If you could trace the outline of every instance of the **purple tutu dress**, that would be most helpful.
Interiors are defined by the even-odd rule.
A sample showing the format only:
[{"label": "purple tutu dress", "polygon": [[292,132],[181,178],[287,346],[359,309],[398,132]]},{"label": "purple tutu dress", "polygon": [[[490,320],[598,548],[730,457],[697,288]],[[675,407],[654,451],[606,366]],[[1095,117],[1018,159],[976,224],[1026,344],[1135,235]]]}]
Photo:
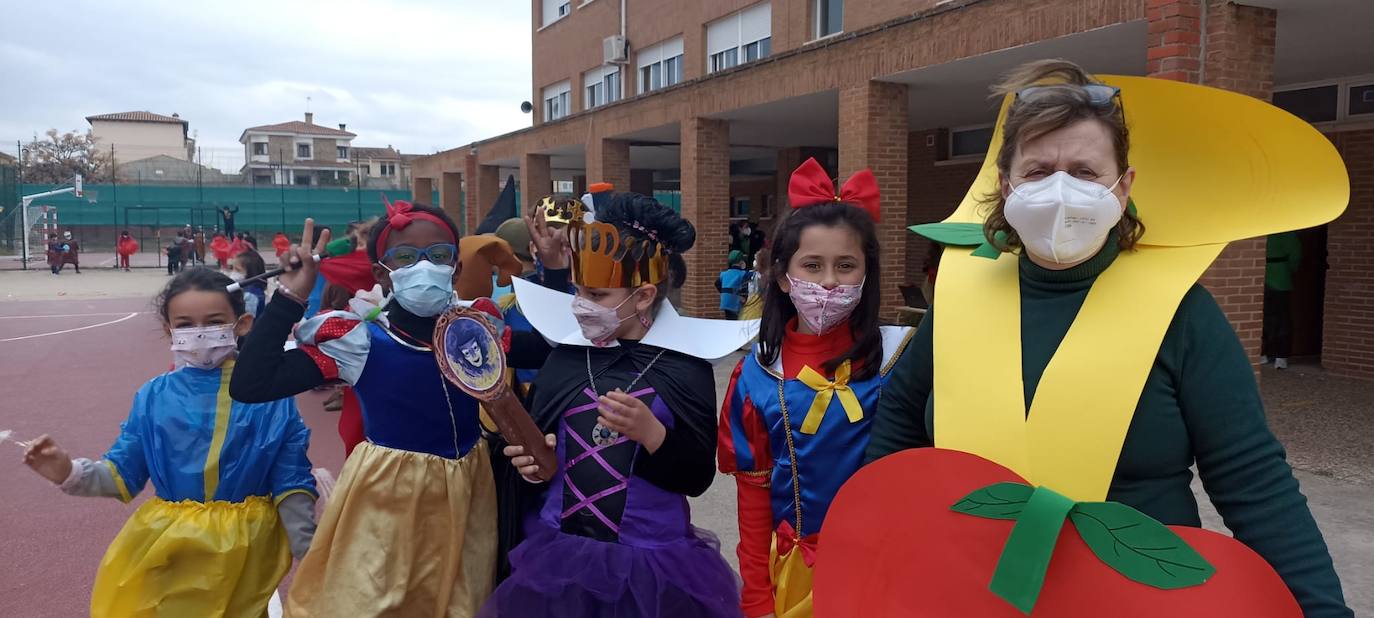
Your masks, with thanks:
[{"label": "purple tutu dress", "polygon": [[[525,520],[526,540],[511,552],[512,575],[496,589],[479,616],[488,617],[704,618],[739,616],[739,579],[720,554],[720,543],[712,533],[692,527],[686,496],[664,490],[633,473],[636,459],[648,455],[638,444],[597,424],[597,393],[584,387],[559,420],[559,473],[550,484],[542,509]],[[645,402],[671,433],[675,417],[652,387],[640,385],[631,394]]]}]

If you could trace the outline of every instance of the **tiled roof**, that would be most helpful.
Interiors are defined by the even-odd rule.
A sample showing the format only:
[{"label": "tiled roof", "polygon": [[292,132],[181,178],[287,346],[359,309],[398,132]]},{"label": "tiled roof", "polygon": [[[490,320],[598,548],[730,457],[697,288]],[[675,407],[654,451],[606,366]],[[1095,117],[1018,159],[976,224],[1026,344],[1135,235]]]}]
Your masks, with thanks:
[{"label": "tiled roof", "polygon": [[377,159],[397,159],[402,156],[400,153],[393,148],[387,147],[382,148],[372,147],[353,147],[352,152],[354,159],[364,159],[368,158]]},{"label": "tiled roof", "polygon": [[186,125],[188,123],[182,118],[166,116],[146,111],[132,111],[125,112],[90,116],[86,118],[89,122],[98,121],[121,121],[140,122],[169,123]]},{"label": "tiled roof", "polygon": [[244,132],[276,132],[341,137],[356,137],[356,134],[350,132],[314,124],[308,124],[302,121],[293,121],[284,123],[251,127]]}]

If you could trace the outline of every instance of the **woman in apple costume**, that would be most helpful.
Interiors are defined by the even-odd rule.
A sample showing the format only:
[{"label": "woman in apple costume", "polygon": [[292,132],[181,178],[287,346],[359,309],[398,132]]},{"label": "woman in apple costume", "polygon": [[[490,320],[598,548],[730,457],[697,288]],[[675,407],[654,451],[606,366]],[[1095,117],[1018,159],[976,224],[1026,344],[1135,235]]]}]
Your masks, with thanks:
[{"label": "woman in apple costume", "polygon": [[[1323,224],[1339,215],[1348,200],[1348,177],[1332,146],[1308,124],[1256,99],[1190,84],[1133,77],[1094,78],[1067,61],[1041,61],[1018,68],[998,89],[1007,100],[983,170],[963,203],[947,221],[912,229],[947,246],[936,291],[940,302],[895,368],[874,420],[867,453],[869,462],[913,446],[938,448],[897,454],[865,468],[839,493],[822,534],[827,555],[815,577],[817,616],[861,608],[881,616],[895,607],[874,605],[886,589],[906,598],[905,614],[962,615],[1279,615],[1350,616],[1327,549],[1279,444],[1267,427],[1250,360],[1218,305],[1197,280],[1230,241]],[[1236,541],[1203,530],[1190,484],[1193,465]],[[890,521],[911,534],[879,534]]]}]

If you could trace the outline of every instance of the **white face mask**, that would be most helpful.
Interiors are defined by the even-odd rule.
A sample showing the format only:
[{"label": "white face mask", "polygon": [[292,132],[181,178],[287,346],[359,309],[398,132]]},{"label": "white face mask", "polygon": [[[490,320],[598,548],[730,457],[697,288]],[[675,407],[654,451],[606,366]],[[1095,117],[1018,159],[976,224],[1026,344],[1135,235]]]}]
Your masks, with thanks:
[{"label": "white face mask", "polygon": [[171,330],[171,349],[177,369],[187,366],[208,370],[219,366],[236,351],[236,336],[234,332],[235,324],[181,328]]},{"label": "white face mask", "polygon": [[393,296],[404,309],[417,316],[424,317],[437,316],[453,302],[453,283],[454,267],[437,265],[428,260],[421,260],[411,266],[390,271]]},{"label": "white face mask", "polygon": [[242,282],[245,278],[244,274],[240,272],[236,271],[230,271],[226,274],[232,281],[237,282]]},{"label": "white face mask", "polygon": [[1122,216],[1121,202],[1112,192],[1116,186],[1105,188],[1097,183],[1072,177],[1067,172],[1059,171],[1046,178],[1011,187],[1011,194],[1005,199],[1004,214],[1007,222],[1015,229],[1027,251],[1039,258],[1059,264],[1070,264],[1088,259],[1100,250],[1109,234]]}]

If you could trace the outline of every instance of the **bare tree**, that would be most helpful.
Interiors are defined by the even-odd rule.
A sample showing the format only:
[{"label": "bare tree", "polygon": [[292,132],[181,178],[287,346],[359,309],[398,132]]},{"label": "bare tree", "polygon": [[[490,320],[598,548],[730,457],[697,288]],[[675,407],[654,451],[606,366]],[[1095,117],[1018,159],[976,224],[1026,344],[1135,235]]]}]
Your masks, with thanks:
[{"label": "bare tree", "polygon": [[74,174],[80,174],[89,181],[103,180],[109,176],[110,164],[109,153],[102,151],[96,144],[89,131],[83,134],[72,131],[61,134],[55,129],[48,129],[43,140],[36,140],[23,148],[21,163],[25,183],[52,184],[67,182]]}]

